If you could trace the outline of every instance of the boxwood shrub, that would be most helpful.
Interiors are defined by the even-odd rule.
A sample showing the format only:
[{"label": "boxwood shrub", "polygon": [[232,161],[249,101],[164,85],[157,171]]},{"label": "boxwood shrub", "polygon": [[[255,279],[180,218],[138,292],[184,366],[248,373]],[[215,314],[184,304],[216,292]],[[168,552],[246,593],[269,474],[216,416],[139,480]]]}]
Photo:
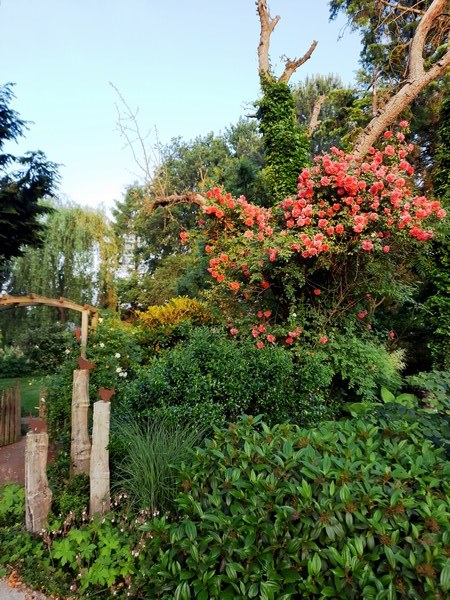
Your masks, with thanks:
[{"label": "boxwood shrub", "polygon": [[303,598],[416,599],[423,598],[444,599],[450,588],[449,529],[449,466],[438,449],[420,435],[415,424],[376,425],[360,421],[327,422],[315,430],[301,429],[294,425],[281,424],[271,428],[249,417],[216,432],[196,454],[194,463],[181,472],[182,492],[178,499],[178,508],[183,518],[167,527],[158,518],[146,526],[154,542],[161,545],[159,560],[140,572],[146,576],[137,586],[144,597],[210,600],[248,598],[287,600]]},{"label": "boxwood shrub", "polygon": [[282,348],[276,347],[256,348],[253,342],[239,342],[229,338],[219,329],[200,327],[192,331],[190,337],[169,350],[162,352],[148,365],[142,366],[127,387],[122,398],[117,400],[116,413],[138,417],[153,416],[156,412],[182,423],[199,420],[203,423],[219,426],[244,414],[263,414],[267,422],[274,423],[288,420],[301,424],[316,422],[329,415],[330,411],[324,401],[316,402],[308,391],[303,388],[300,370],[293,355]]}]

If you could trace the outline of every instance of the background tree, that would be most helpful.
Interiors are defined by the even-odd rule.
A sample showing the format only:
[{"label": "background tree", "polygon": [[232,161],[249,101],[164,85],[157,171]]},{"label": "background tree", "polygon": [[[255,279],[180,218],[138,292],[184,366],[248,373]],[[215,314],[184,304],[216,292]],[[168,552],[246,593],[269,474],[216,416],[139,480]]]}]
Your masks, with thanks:
[{"label": "background tree", "polygon": [[384,0],[369,3],[364,0],[330,0],[331,18],[335,18],[340,12],[345,14],[351,27],[361,32],[363,44],[361,55],[361,62],[370,83],[372,95],[372,118],[356,140],[353,151],[359,156],[363,156],[388,127],[394,123],[399,117],[431,83],[444,77],[450,65],[450,50],[448,39],[450,28],[450,14],[448,8],[448,0],[405,0],[400,2]]},{"label": "background tree", "polygon": [[307,77],[292,88],[297,118],[300,124],[307,129],[311,145],[311,151],[313,156],[326,152],[333,146],[339,147],[343,149],[350,149],[353,137],[370,118],[370,99],[356,88],[345,85],[338,75],[330,74],[325,76],[319,74]]},{"label": "background tree", "polygon": [[[54,203],[52,212],[46,216],[45,233],[40,248],[26,248],[20,257],[16,257],[12,262],[10,278],[7,283],[7,292],[12,295],[25,295],[34,293],[54,298],[66,297],[80,304],[89,304],[101,307],[115,308],[116,303],[115,282],[115,275],[117,268],[117,248],[113,231],[105,215],[99,211],[84,208],[74,205],[58,205]],[[13,339],[19,331],[31,325],[38,326],[48,325],[58,320],[64,324],[69,315],[62,308],[57,316],[54,309],[45,307],[32,307],[28,311],[16,309],[12,320],[10,310],[1,314],[1,327],[5,341]]]},{"label": "background tree", "polygon": [[123,200],[117,203],[113,211],[115,232],[119,241],[122,267],[118,279],[120,303],[128,308],[135,309],[166,301],[169,292],[195,295],[202,286],[203,261],[199,255],[192,256],[187,246],[180,246],[179,234],[196,226],[201,219],[196,202],[178,203],[168,202],[166,206],[155,205],[161,196],[176,198],[186,193],[205,193],[210,187],[223,186],[238,196],[243,194],[259,202],[264,202],[265,189],[260,174],[264,159],[261,140],[256,123],[250,120],[241,119],[238,123],[227,128],[223,134],[200,136],[189,142],[176,138],[167,147],[160,146],[160,163],[149,181],[142,184],[136,184],[128,189]]},{"label": "background tree", "polygon": [[[428,341],[432,354],[434,368],[441,369],[450,369],[450,227],[447,221],[443,226],[440,237],[434,241],[427,265],[427,273],[428,285],[426,290],[427,298],[424,304],[424,321],[431,331]],[[450,97],[447,96],[442,105],[440,126],[433,173],[434,192],[440,199],[448,214],[450,213]]]},{"label": "background tree", "polygon": [[10,106],[14,98],[12,90],[12,84],[0,85],[0,285],[6,276],[7,262],[11,258],[22,254],[26,246],[38,246],[41,242],[45,226],[41,217],[49,212],[49,206],[38,202],[43,198],[52,194],[57,177],[57,168],[55,164],[48,161],[41,151],[29,152],[23,157],[17,157],[4,151],[5,143],[15,141],[24,135],[27,125]]}]

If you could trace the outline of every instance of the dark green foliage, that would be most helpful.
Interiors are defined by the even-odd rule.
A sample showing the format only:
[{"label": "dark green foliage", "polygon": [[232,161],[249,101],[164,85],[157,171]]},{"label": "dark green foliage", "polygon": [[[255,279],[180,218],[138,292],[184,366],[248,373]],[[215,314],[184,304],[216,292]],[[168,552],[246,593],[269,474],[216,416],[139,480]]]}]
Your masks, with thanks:
[{"label": "dark green foliage", "polygon": [[443,410],[450,412],[450,371],[434,371],[430,372],[421,372],[416,375],[407,377],[406,382],[430,409],[438,411]]},{"label": "dark green foliage", "polygon": [[156,356],[148,355],[149,363],[141,366],[117,399],[116,409],[122,415],[151,416],[155,411],[183,424],[185,419],[197,419],[210,425],[237,418],[241,414],[263,414],[269,423],[289,421],[301,424],[315,423],[325,418],[339,414],[344,401],[365,399],[374,402],[378,397],[378,390],[383,384],[393,390],[399,389],[401,380],[397,355],[388,353],[385,348],[361,329],[348,327],[344,333],[333,332],[332,338],[326,346],[305,340],[293,353],[275,345],[258,349],[253,342],[229,338],[220,330],[208,327],[195,328],[182,324],[164,331],[163,327],[140,333],[141,342],[151,340],[151,347],[160,349]]},{"label": "dark green foliage", "polygon": [[450,98],[448,95],[443,102],[440,115],[441,117],[439,132],[439,142],[435,154],[435,165],[433,175],[433,188],[436,195],[446,207],[450,208]]},{"label": "dark green foliage", "polygon": [[0,528],[7,527],[12,527],[23,522],[25,511],[25,501],[24,490],[20,485],[11,484],[0,487]]},{"label": "dark green foliage", "polygon": [[379,402],[369,402],[365,400],[355,403],[348,402],[344,404],[344,411],[358,418],[364,417],[378,424],[382,422],[406,422],[417,425],[424,436],[433,442],[433,444],[444,449],[448,458],[450,457],[450,372],[422,372],[417,375],[405,377],[405,384],[404,391],[397,396],[385,387],[381,387]]},{"label": "dark green foliage", "polygon": [[343,402],[347,401],[364,399],[370,403],[377,399],[380,386],[386,386],[394,391],[398,390],[401,384],[400,366],[397,362],[395,354],[388,353],[383,345],[377,342],[376,338],[367,336],[367,332],[349,326],[340,334],[337,330],[331,334],[329,343],[325,346],[299,346],[296,359],[298,363],[299,377],[299,383],[312,399],[320,405],[328,405],[334,414],[339,413]]},{"label": "dark green foliage", "polygon": [[297,178],[302,168],[308,163],[310,144],[305,132],[297,123],[293,94],[287,84],[262,77],[261,84],[263,95],[262,99],[258,101],[258,117],[263,138],[263,142],[266,164],[263,173],[264,178],[272,195],[272,203],[282,200],[286,197],[295,194],[297,189]]},{"label": "dark green foliage", "polygon": [[326,76],[317,75],[307,76],[293,88],[292,93],[294,98],[297,117],[300,125],[305,128],[309,126],[314,106],[320,97],[324,96],[325,100],[320,109],[318,124],[310,135],[312,157],[328,151],[333,145],[344,150],[350,150],[351,143],[370,119],[370,98],[355,89],[345,85],[339,76],[330,74]]},{"label": "dark green foliage", "polygon": [[14,98],[11,84],[0,85],[0,260],[5,261],[22,254],[24,246],[35,246],[41,244],[41,238],[44,228],[41,217],[49,212],[49,208],[39,203],[39,200],[51,194],[57,177],[57,168],[55,164],[48,161],[41,151],[29,152],[24,157],[18,157],[2,152],[4,146],[7,141],[14,141],[23,136],[26,129],[26,124],[10,106]]},{"label": "dark green foliage", "polygon": [[433,357],[433,367],[437,369],[450,369],[450,227],[449,223],[450,205],[450,101],[448,97],[444,101],[441,112],[441,118],[439,130],[439,144],[435,153],[435,164],[433,174],[433,186],[434,192],[447,211],[447,219],[440,236],[433,240],[430,252],[428,256],[427,273],[428,285],[426,291],[428,297],[424,304],[423,319],[433,331],[428,343]]},{"label": "dark green foliage", "polygon": [[[220,599],[257,598],[285,600],[292,598],[443,598],[449,587],[449,568],[445,549],[449,541],[448,463],[420,435],[416,427],[404,425],[392,427],[385,423],[377,427],[363,422],[342,422],[325,424],[315,431],[303,430],[291,425],[279,425],[271,429],[253,419],[244,419],[230,426],[228,431],[216,431],[215,436],[196,452],[195,463],[181,473],[184,490],[177,503],[185,518],[170,527],[170,545],[163,551],[157,564],[150,568],[148,580],[155,597]],[[145,529],[152,531],[151,522]]]},{"label": "dark green foliage", "polygon": [[291,354],[279,347],[267,347],[259,351],[252,342],[239,343],[224,336],[222,332],[203,327],[193,330],[189,339],[181,342],[170,350],[154,358],[150,365],[142,368],[135,379],[125,390],[123,402],[118,408],[123,414],[132,414],[138,416],[152,415],[156,411],[181,423],[187,419],[201,422],[209,426],[222,423],[228,419],[234,419],[241,414],[263,414],[270,423],[290,420],[297,422],[315,421],[323,416],[325,409],[318,401],[312,401],[302,388],[301,373],[297,370]]},{"label": "dark green foliage", "polygon": [[[168,599],[197,598],[207,600],[251,598],[286,600],[300,598],[401,599],[444,598],[450,587],[450,570],[446,556],[449,542],[449,464],[443,461],[441,453],[424,440],[417,425],[380,422],[377,426],[359,421],[330,422],[313,431],[286,424],[269,428],[257,418],[244,418],[220,431],[196,450],[192,463],[181,468],[179,475],[181,490],[177,500],[179,518],[174,520],[145,511],[133,515],[123,504],[123,497],[113,499],[114,512],[92,521],[72,514],[52,521],[39,540],[15,527],[0,527],[0,564],[18,568],[23,579],[54,593],[75,597]],[[18,511],[21,504],[18,499],[13,504]]]},{"label": "dark green foliage", "polygon": [[43,327],[31,327],[24,332],[17,340],[18,344],[24,353],[33,374],[47,374],[54,373],[65,360],[69,352],[75,352],[77,343],[74,333],[69,331],[61,323],[57,322]]},{"label": "dark green foliage", "polygon": [[5,348],[0,348],[0,378],[14,378],[21,377],[30,373],[31,373],[32,369],[29,359],[25,355],[21,348],[17,346],[9,346]]}]

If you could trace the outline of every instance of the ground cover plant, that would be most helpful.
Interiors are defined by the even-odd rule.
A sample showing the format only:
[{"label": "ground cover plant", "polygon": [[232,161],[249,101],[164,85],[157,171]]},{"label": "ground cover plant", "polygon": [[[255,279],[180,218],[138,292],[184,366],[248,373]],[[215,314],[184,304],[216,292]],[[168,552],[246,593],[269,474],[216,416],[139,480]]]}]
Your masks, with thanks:
[{"label": "ground cover plant", "polygon": [[[450,588],[449,465],[440,449],[424,438],[417,424],[343,420],[305,429],[287,423],[268,427],[258,418],[246,417],[218,430],[196,450],[191,462],[178,470],[179,492],[175,511],[170,516],[150,510],[130,513],[123,497],[114,503],[123,507],[90,522],[85,514],[76,519],[73,514],[52,521],[39,540],[11,528],[0,527],[2,554],[0,565],[18,565],[32,579],[36,565],[53,575],[61,588],[73,597],[195,598],[214,600],[225,598],[379,598],[445,598]],[[16,510],[11,507],[10,492],[0,500],[0,505],[7,504],[8,523],[17,522]],[[24,543],[17,545],[18,534]]]}]

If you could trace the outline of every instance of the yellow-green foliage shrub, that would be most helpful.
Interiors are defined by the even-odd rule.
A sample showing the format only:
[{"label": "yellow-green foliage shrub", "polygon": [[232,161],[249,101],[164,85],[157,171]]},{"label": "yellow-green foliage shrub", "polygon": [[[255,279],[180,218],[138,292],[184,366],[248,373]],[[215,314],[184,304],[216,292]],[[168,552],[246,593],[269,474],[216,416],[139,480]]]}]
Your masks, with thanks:
[{"label": "yellow-green foliage shrub", "polygon": [[138,311],[137,314],[142,324],[150,328],[155,328],[163,326],[171,326],[176,325],[183,321],[189,321],[195,324],[205,324],[211,321],[211,314],[205,303],[186,297],[179,297],[171,299],[163,305],[150,306],[146,311]]},{"label": "yellow-green foliage shrub", "polygon": [[151,306],[145,311],[138,311],[137,314],[141,333],[140,340],[143,346],[151,349],[152,353],[161,349],[173,346],[174,344],[188,336],[192,325],[196,326],[207,324],[212,321],[212,316],[208,306],[200,301],[183,296],[170,299],[169,301],[162,305]]}]

